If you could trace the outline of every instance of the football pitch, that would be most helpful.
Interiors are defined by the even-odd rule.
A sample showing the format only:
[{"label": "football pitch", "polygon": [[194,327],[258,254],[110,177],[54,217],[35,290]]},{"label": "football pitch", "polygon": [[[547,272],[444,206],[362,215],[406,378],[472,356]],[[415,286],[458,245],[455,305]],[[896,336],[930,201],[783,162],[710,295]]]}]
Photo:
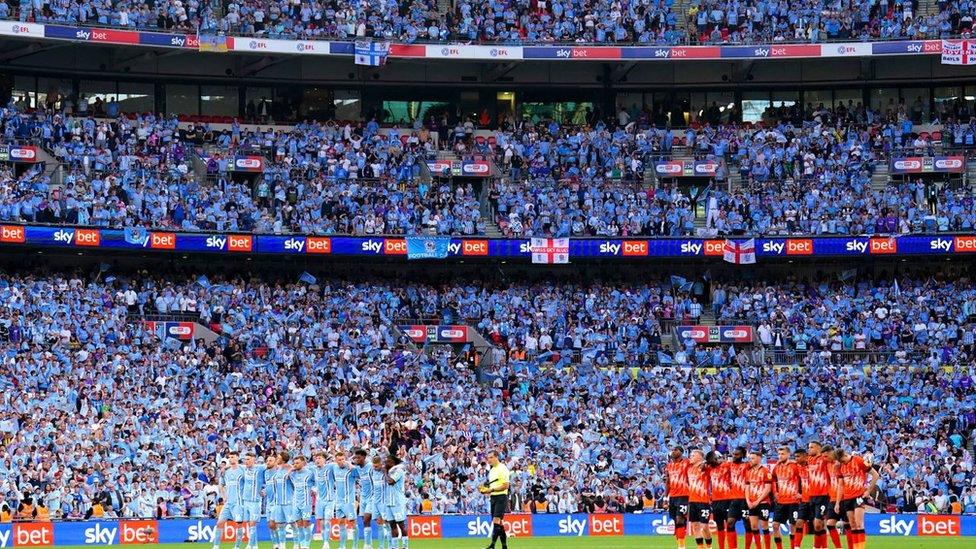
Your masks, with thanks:
[{"label": "football pitch", "polygon": [[[510,539],[509,549],[675,549],[675,542],[672,537],[658,536],[627,536],[629,537],[606,538],[539,537],[521,539]],[[973,540],[968,538],[932,538],[902,537],[875,537],[868,539],[866,549],[953,549],[972,548],[974,544]],[[474,539],[453,538],[434,540],[410,540],[408,549],[485,549],[488,539]],[[210,549],[209,543],[181,543],[179,544],[155,544],[147,547],[155,549]],[[686,544],[687,549],[695,549],[694,539],[687,539]],[[220,549],[233,549],[233,543],[223,543]],[[271,543],[260,543],[260,549],[271,549]],[[321,542],[314,541],[311,549],[321,549]],[[67,546],[67,549],[89,548],[92,546]],[[804,540],[804,549],[811,547],[811,540]],[[744,549],[743,542],[740,538],[738,548]],[[331,549],[337,549],[337,543],[331,543]],[[291,549],[290,542],[287,549]]]}]

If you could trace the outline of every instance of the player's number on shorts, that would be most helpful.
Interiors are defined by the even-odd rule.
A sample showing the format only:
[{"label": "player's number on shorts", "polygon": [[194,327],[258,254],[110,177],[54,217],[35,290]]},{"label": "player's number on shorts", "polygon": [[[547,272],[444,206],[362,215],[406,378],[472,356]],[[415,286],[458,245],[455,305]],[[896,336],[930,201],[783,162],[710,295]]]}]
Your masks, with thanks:
[{"label": "player's number on shorts", "polygon": [[764,520],[768,520],[770,514],[768,509],[762,509],[760,513],[763,519]]},{"label": "player's number on shorts", "polygon": [[821,505],[820,508],[820,515],[823,516],[825,515],[826,511],[826,507],[825,505]]},{"label": "player's number on shorts", "polygon": [[702,509],[700,514],[702,520],[708,520],[710,516],[710,510],[708,509]]},{"label": "player's number on shorts", "polygon": [[792,512],[792,516],[794,521],[798,520],[799,516],[799,512],[795,510]]},{"label": "player's number on shorts", "polygon": [[682,515],[686,515],[688,512],[688,506],[686,505],[679,505],[679,514]]}]

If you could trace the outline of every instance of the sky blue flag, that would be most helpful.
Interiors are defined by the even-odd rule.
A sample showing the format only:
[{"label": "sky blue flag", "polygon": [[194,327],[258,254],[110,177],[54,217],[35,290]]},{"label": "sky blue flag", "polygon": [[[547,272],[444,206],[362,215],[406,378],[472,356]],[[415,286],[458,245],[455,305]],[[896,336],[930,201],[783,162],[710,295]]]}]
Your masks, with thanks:
[{"label": "sky blue flag", "polygon": [[211,288],[211,284],[206,276],[207,275],[202,275],[197,279],[197,283],[202,287],[206,289],[210,289]]},{"label": "sky blue flag", "polygon": [[147,238],[147,232],[145,228],[137,227],[128,227],[124,229],[124,238],[127,243],[135,245],[143,245]]},{"label": "sky blue flag", "polygon": [[316,277],[315,277],[306,271],[301,274],[298,281],[311,285],[315,285],[317,281]]}]

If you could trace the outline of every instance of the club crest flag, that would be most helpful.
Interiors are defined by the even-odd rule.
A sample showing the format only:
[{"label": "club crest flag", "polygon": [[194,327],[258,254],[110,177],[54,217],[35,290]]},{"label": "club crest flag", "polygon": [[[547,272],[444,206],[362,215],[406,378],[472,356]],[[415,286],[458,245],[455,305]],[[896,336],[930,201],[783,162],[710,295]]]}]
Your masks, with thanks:
[{"label": "club crest flag", "polygon": [[405,238],[407,247],[407,255],[408,259],[439,259],[446,258],[449,254],[451,239],[445,236],[409,236]]},{"label": "club crest flag", "polygon": [[354,62],[356,65],[373,66],[381,66],[385,64],[389,52],[390,46],[390,42],[375,42],[371,40],[357,40],[354,45],[355,57]]},{"label": "club crest flag", "polygon": [[531,238],[530,251],[532,255],[532,262],[540,264],[564,264],[569,263],[569,238]]}]

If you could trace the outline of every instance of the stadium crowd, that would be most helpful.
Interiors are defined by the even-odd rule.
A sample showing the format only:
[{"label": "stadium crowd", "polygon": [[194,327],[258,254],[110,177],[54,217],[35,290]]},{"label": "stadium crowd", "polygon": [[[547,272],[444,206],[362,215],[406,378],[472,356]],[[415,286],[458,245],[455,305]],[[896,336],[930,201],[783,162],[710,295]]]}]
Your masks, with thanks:
[{"label": "stadium crowd", "polygon": [[[513,508],[530,512],[619,511],[662,507],[663,467],[670,444],[698,445],[724,452],[742,444],[771,454],[777,445],[820,439],[873,456],[883,475],[874,504],[907,512],[956,504],[973,513],[973,450],[976,413],[973,404],[973,325],[969,320],[976,290],[966,278],[943,285],[903,279],[900,288],[856,283],[714,285],[709,296],[691,297],[659,283],[536,284],[459,281],[431,284],[377,279],[353,283],[335,279],[312,285],[275,280],[164,275],[38,272],[0,275],[0,344],[2,351],[0,426],[0,502],[15,512],[28,497],[56,517],[81,518],[93,513],[127,516],[209,516],[217,503],[216,464],[230,450],[265,452],[282,448],[300,451],[387,447],[404,458],[409,470],[410,512],[484,512],[487,501],[476,493],[487,443],[504,449],[513,472]],[[769,317],[755,349],[720,348],[715,352],[740,368],[696,369],[662,365],[661,332],[674,317],[694,321],[701,309],[710,300],[719,317]],[[479,362],[470,352],[407,345],[392,325],[406,316],[468,322],[495,344]],[[760,367],[786,346],[824,350],[840,337],[841,347],[877,352],[835,367],[806,358],[791,361],[820,367],[806,371]],[[217,341],[161,341],[135,314],[181,315],[218,331]],[[932,351],[924,361],[875,367],[884,351]],[[687,341],[674,354],[692,356],[702,350]]]},{"label": "stadium crowd", "polygon": [[587,3],[574,0],[534,1],[460,0],[442,12],[433,0],[369,2],[361,1],[346,2],[326,1],[304,3],[264,0],[228,3],[223,10],[215,10],[210,3],[178,0],[148,4],[126,0],[95,2],[69,2],[65,0],[23,0],[0,3],[0,18],[16,18],[22,21],[51,22],[193,32],[197,31],[268,37],[328,38],[377,37],[411,42],[596,43],[635,43],[642,44],[820,42],[828,40],[967,38],[973,29],[972,4],[967,0],[940,1],[934,14],[921,14],[917,0],[875,0],[870,2],[791,0],[694,0],[676,11],[673,0],[655,0],[651,2],[605,2]]},{"label": "stadium crowd", "polygon": [[[41,165],[29,170],[0,172],[0,220],[121,227],[321,234],[486,234],[491,223],[507,236],[553,236],[892,234],[970,230],[976,223],[976,204],[970,191],[930,177],[890,181],[886,189],[871,184],[876,165],[897,154],[933,154],[957,146],[973,146],[976,123],[950,117],[940,138],[915,133],[910,109],[902,105],[883,113],[852,104],[844,107],[770,108],[762,125],[699,122],[683,130],[657,126],[641,109],[623,109],[614,120],[563,122],[551,119],[502,122],[499,128],[475,134],[473,122],[458,120],[453,129],[447,119],[381,128],[375,117],[366,122],[302,122],[288,128],[230,123],[225,128],[150,114],[108,117],[48,108],[26,113],[16,104],[3,109],[0,124],[4,141],[34,142],[49,150],[64,169],[60,184],[54,186]],[[440,149],[453,151],[456,158],[491,157],[501,177],[488,183],[460,183],[439,173],[424,178],[425,164]],[[655,162],[677,156],[716,163],[715,173],[689,186],[664,178],[656,188],[647,177]],[[256,155],[263,160],[263,173],[234,172],[235,160]]]}]

